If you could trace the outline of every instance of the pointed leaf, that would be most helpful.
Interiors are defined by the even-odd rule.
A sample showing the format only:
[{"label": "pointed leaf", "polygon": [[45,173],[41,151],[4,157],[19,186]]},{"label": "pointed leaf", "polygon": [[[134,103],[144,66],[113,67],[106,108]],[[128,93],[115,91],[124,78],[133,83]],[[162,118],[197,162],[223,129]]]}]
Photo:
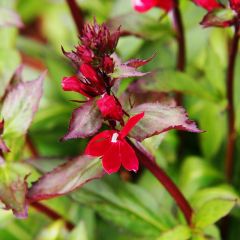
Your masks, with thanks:
[{"label": "pointed leaf", "polygon": [[101,164],[101,160],[98,158],[94,158],[89,156],[83,155],[62,165],[61,165],[52,171],[44,175],[36,182],[32,185],[29,191],[27,196],[30,201],[34,201],[51,198],[59,196],[64,195],[80,187],[86,183],[94,179],[101,178],[103,175],[103,169]]},{"label": "pointed leaf", "polygon": [[137,106],[131,109],[130,114],[132,116],[144,112],[144,117],[132,130],[129,135],[139,141],[145,140],[144,139],[161,133],[173,129],[188,131],[197,133],[201,132],[193,121],[189,120],[187,115],[184,109],[180,107],[175,107],[162,105],[158,103],[148,103]]},{"label": "pointed leaf", "polygon": [[15,137],[20,136],[25,134],[31,123],[35,113],[37,111],[38,107],[42,94],[43,80],[46,74],[47,73],[43,73],[37,80],[26,82],[22,82],[18,84],[9,91],[3,104],[1,115],[4,120],[5,120],[4,139],[10,137],[8,136]]},{"label": "pointed leaf", "polygon": [[129,66],[130,67],[137,68],[143,66],[149,62],[154,58],[156,54],[153,55],[147,59],[132,59],[126,62],[125,65]]},{"label": "pointed leaf", "polygon": [[218,27],[227,27],[233,24],[235,16],[235,12],[229,8],[219,8],[221,9],[216,9],[206,14],[202,21],[201,20],[201,25],[203,25],[205,27],[213,27],[211,26]]},{"label": "pointed leaf", "polygon": [[97,105],[95,100],[91,100],[89,101],[73,111],[69,126],[68,133],[61,139],[66,140],[77,138],[84,138],[92,136],[101,128],[103,119],[102,118],[100,111]]},{"label": "pointed leaf", "polygon": [[183,226],[178,226],[173,229],[170,230],[162,234],[157,240],[187,240],[191,238],[191,229],[189,227],[182,225]]},{"label": "pointed leaf", "polygon": [[195,227],[198,228],[204,228],[215,223],[222,218],[228,214],[236,204],[236,200],[232,199],[228,199],[220,198],[218,199],[214,199],[207,202],[198,210],[196,212],[193,218],[193,222]]}]

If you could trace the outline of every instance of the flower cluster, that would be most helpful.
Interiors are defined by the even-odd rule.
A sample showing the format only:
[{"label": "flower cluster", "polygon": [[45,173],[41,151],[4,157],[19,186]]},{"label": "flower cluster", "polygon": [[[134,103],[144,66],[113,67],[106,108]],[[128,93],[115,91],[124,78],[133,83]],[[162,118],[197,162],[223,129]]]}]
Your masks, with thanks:
[{"label": "flower cluster", "polygon": [[[99,26],[95,20],[93,25],[86,25],[80,38],[80,44],[76,46],[74,51],[70,52],[62,51],[72,62],[76,70],[76,75],[63,78],[62,83],[63,90],[68,91],[75,91],[86,97],[87,101],[74,111],[71,118],[68,133],[62,138],[65,140],[76,138],[84,138],[94,136],[88,144],[85,153],[87,155],[101,157],[104,170],[110,174],[118,171],[121,166],[130,171],[137,171],[139,165],[137,157],[135,152],[129,143],[129,137],[141,141],[148,137],[173,129],[185,130],[195,132],[199,132],[195,124],[187,118],[185,111],[182,108],[166,106],[156,103],[144,104],[133,107],[126,99],[116,98],[120,79],[142,76],[146,74],[136,70],[150,61],[152,57],[146,60],[138,59],[132,59],[123,64],[114,52],[120,35],[120,29],[112,33],[105,24]],[[105,119],[111,130],[106,130],[97,134]],[[161,0],[157,6],[168,6],[163,4]]]},{"label": "flower cluster", "polygon": [[240,1],[238,0],[229,0],[229,4],[228,5],[224,5],[220,3],[216,0],[193,0],[194,3],[199,6],[207,10],[208,12],[204,17],[201,23],[204,27],[213,27],[211,26],[218,27],[226,27],[234,25],[238,22],[239,22],[240,12]]},{"label": "flower cluster", "polygon": [[157,7],[162,9],[167,12],[168,12],[174,8],[174,0],[140,0],[132,0],[132,3],[135,10],[142,13],[147,11],[153,8],[153,7]]}]

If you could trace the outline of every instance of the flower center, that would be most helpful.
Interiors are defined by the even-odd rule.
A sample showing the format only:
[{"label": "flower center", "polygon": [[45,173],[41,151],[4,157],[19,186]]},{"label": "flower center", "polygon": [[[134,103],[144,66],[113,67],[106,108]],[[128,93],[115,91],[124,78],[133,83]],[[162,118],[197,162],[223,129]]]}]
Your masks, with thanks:
[{"label": "flower center", "polygon": [[114,143],[118,142],[117,141],[117,139],[119,135],[118,133],[114,133],[112,136],[111,142]]}]

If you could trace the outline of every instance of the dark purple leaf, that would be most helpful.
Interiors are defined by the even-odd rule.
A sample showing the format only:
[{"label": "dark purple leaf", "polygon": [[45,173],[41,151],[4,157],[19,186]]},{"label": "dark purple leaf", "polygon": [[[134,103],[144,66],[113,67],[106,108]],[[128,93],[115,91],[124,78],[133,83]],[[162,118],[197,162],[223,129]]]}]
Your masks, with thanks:
[{"label": "dark purple leaf", "polygon": [[131,109],[130,114],[132,116],[142,112],[145,112],[144,117],[132,130],[129,135],[139,141],[145,140],[144,139],[161,133],[169,130],[174,129],[188,131],[197,133],[201,132],[193,121],[189,120],[185,110],[181,107],[174,107],[157,103],[148,103],[137,106]]},{"label": "dark purple leaf", "polygon": [[68,133],[61,139],[66,140],[78,138],[84,138],[89,137],[93,135],[98,132],[102,125],[102,121],[103,121],[101,114],[95,100],[90,100],[78,108],[73,111],[69,126]]},{"label": "dark purple leaf", "polygon": [[132,59],[126,62],[125,65],[129,66],[130,67],[137,68],[143,66],[149,62],[154,58],[156,54],[153,54],[150,58],[146,59]]},{"label": "dark purple leaf", "polygon": [[100,158],[92,157],[83,155],[62,165],[50,172],[44,175],[36,182],[32,186],[29,190],[27,196],[30,202],[32,201],[36,201],[44,199],[48,199],[69,193],[82,186],[86,183],[94,179],[101,178],[104,174]]}]

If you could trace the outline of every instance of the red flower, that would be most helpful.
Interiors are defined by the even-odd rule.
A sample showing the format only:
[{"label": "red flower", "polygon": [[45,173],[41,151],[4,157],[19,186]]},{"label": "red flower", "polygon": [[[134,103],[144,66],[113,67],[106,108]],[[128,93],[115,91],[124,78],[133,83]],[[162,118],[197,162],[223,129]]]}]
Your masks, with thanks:
[{"label": "red flower", "polygon": [[214,9],[223,7],[215,0],[193,0],[194,3],[209,11],[212,11]]},{"label": "red flower", "polygon": [[77,76],[65,77],[63,78],[62,83],[62,87],[64,91],[74,91],[79,93],[89,98],[95,97],[103,94],[106,90],[106,84],[103,79],[100,73],[98,74],[95,69],[88,64],[84,63],[79,67],[79,72]]},{"label": "red flower", "polygon": [[102,162],[104,170],[109,174],[116,173],[120,168],[122,164],[127,171],[137,171],[139,166],[138,160],[136,155],[134,151],[125,138],[134,126],[144,117],[144,113],[140,113],[130,118],[126,124],[121,131],[113,130],[106,130],[92,138],[88,144],[85,152],[87,155],[96,156],[102,157]]},{"label": "red flower", "polygon": [[145,12],[149,10],[154,7],[158,7],[161,8],[167,12],[171,10],[174,6],[174,0],[132,0],[132,3],[135,10],[139,12]]},{"label": "red flower", "polygon": [[116,97],[106,94],[104,94],[102,98],[97,101],[97,104],[100,110],[103,117],[106,118],[115,120],[122,121],[123,113],[122,107],[119,102],[114,98]]}]

